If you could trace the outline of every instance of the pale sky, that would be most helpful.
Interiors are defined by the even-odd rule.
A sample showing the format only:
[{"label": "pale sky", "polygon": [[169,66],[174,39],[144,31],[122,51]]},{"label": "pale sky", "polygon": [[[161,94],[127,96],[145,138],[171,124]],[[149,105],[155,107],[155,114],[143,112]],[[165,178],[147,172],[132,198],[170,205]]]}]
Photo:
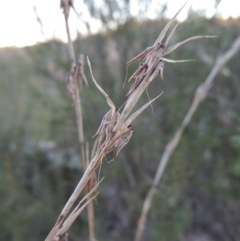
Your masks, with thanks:
[{"label": "pale sky", "polygon": [[[19,47],[34,45],[35,43],[45,41],[52,38],[57,38],[66,41],[66,36],[64,20],[62,12],[60,9],[60,0],[0,0],[0,29],[1,33],[0,42],[0,47],[14,46]],[[195,10],[205,10],[208,17],[210,17],[215,13],[214,0],[191,0],[183,10],[179,16],[179,20],[186,18],[188,10],[190,6]],[[217,13],[224,18],[233,17],[238,17],[240,14],[240,0],[222,0],[217,10]],[[91,19],[83,3],[83,0],[75,0],[74,4],[77,11],[81,12],[84,18],[89,20],[92,32],[96,32],[100,28],[100,24],[95,20]],[[76,28],[85,35],[86,29],[80,18],[73,12],[70,13],[70,24],[73,37],[76,36]],[[168,8],[167,15],[170,17],[174,15],[186,0],[168,0]],[[152,0],[152,3],[149,7],[147,15],[151,19],[157,17],[155,11],[159,7],[159,2],[163,4],[167,0]],[[37,12],[43,24],[43,33],[42,35],[40,26],[36,19],[33,8],[34,6],[37,8]],[[136,15],[138,11],[137,4],[137,0],[134,0],[131,12]]]}]

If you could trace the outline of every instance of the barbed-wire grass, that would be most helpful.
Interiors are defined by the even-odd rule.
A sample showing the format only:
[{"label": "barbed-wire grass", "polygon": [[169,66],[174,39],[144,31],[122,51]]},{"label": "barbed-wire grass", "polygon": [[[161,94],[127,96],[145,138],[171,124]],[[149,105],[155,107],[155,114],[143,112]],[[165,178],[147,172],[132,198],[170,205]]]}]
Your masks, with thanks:
[{"label": "barbed-wire grass", "polygon": [[[183,6],[167,24],[158,37],[153,46],[148,48],[140,54],[127,62],[127,65],[139,60],[143,60],[139,67],[130,79],[135,79],[134,83],[127,94],[127,99],[121,112],[108,95],[101,87],[94,78],[93,73],[89,59],[87,58],[88,63],[93,82],[99,91],[104,97],[110,109],[104,116],[102,121],[95,135],[98,137],[97,142],[93,157],[74,191],[65,205],[46,241],[66,240],[68,230],[75,219],[83,209],[76,209],[80,211],[69,213],[80,194],[99,165],[105,155],[112,152],[114,160],[122,149],[129,141],[133,133],[134,129],[132,122],[150,105],[158,98],[160,97],[162,93],[148,102],[132,114],[131,113],[136,104],[143,93],[153,81],[158,74],[163,77],[164,62],[168,62],[173,63],[191,61],[193,60],[170,60],[163,57],[170,53],[182,45],[194,40],[205,38],[210,38],[215,36],[196,36],[185,40],[170,47],[168,45],[178,25],[178,23],[170,33],[165,43],[162,42],[167,32],[179,13],[186,4],[187,2]],[[92,197],[90,192],[86,197],[91,197],[87,202],[91,202]],[[71,8],[72,1],[68,1],[68,8]],[[72,44],[68,44],[71,52],[73,49]],[[68,33],[68,25],[66,24]],[[71,222],[66,220],[73,220]]]}]

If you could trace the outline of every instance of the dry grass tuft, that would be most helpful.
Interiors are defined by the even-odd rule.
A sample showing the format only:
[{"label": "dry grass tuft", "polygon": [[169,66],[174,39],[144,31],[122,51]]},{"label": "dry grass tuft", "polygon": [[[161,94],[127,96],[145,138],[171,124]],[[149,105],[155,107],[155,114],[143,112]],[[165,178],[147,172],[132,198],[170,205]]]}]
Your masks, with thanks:
[{"label": "dry grass tuft", "polygon": [[[193,60],[170,60],[163,57],[175,50],[184,44],[194,40],[205,38],[211,38],[215,36],[196,36],[185,40],[170,47],[168,47],[170,41],[178,25],[178,23],[172,30],[163,44],[163,39],[179,13],[186,4],[186,2],[182,7],[167,24],[158,37],[153,46],[149,47],[141,53],[126,63],[129,65],[138,60],[143,60],[139,67],[129,80],[135,79],[134,83],[127,94],[127,100],[121,113],[120,110],[114,103],[105,91],[101,87],[94,78],[93,75],[90,62],[87,57],[87,60],[94,84],[104,97],[110,109],[104,116],[100,125],[95,135],[97,138],[96,150],[93,152],[93,156],[76,188],[63,209],[53,229],[45,241],[60,240],[65,240],[67,231],[86,205],[95,197],[91,195],[96,186],[85,196],[84,201],[87,197],[87,202],[80,207],[80,202],[70,214],[69,213],[84,187],[86,186],[88,182],[106,154],[113,152],[113,159],[115,159],[124,146],[128,143],[133,133],[134,129],[132,122],[154,101],[161,96],[161,94],[154,98],[130,115],[134,107],[143,93],[159,73],[163,79],[164,62],[174,63],[190,61]],[[66,28],[69,38],[69,44],[68,44],[70,56],[73,64],[68,79],[68,88],[72,96],[74,101],[78,102],[78,89],[76,90],[77,81],[78,76],[85,81],[82,65],[83,67],[83,59],[80,59],[79,66],[75,64],[75,59],[67,21],[70,7],[73,7],[72,1],[65,0],[60,3],[64,11],[66,23]]]}]

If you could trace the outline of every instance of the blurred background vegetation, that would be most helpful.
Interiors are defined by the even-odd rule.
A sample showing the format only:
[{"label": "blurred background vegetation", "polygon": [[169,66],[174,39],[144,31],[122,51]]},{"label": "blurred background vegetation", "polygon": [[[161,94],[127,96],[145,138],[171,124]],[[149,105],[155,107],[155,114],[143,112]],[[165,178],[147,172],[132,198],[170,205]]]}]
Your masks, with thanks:
[{"label": "blurred background vegetation", "polygon": [[[74,109],[72,101],[66,89],[65,77],[70,67],[66,44],[56,40],[23,48],[0,48],[0,158],[0,239],[17,241],[30,240],[43,240],[56,220],[63,206],[79,180],[83,172],[81,164]],[[166,170],[149,214],[143,240],[180,241],[228,241],[238,240],[240,236],[240,87],[240,54],[238,53],[218,74],[206,100],[201,105],[185,133]],[[153,179],[157,166],[166,144],[176,131],[191,103],[196,87],[205,80],[213,65],[215,59],[228,49],[240,32],[240,19],[222,19],[216,16],[208,19],[201,13],[189,11],[187,20],[181,23],[171,43],[175,43],[194,35],[217,35],[218,38],[193,42],[172,53],[170,59],[197,59],[193,62],[173,65],[165,64],[164,80],[156,79],[149,89],[149,93],[152,98],[164,90],[162,97],[153,104],[155,115],[149,107],[134,123],[135,131],[133,137],[114,162],[108,164],[104,160],[101,171],[101,176],[105,176],[95,203],[96,221],[96,231],[98,240],[133,240],[136,227],[144,199]],[[128,11],[128,1],[117,5],[118,1],[105,1],[105,8],[94,5],[94,1],[86,1],[92,15],[101,20],[105,28],[103,32],[85,37],[79,35],[74,43],[76,52],[90,57],[95,78],[119,107],[124,101],[129,85],[122,89],[126,71],[125,62],[153,43],[166,22],[163,5],[161,18],[152,21],[135,19]],[[92,147],[93,141],[92,137],[96,131],[101,120],[108,108],[104,99],[94,86],[89,75],[88,67],[84,69],[91,86],[81,89],[83,107],[85,136]],[[70,240],[88,240],[87,216],[85,211],[77,220],[70,232]],[[129,67],[129,76],[136,69],[137,65]],[[142,96],[139,106],[147,101],[147,96]],[[143,1],[143,11],[151,1]]]}]

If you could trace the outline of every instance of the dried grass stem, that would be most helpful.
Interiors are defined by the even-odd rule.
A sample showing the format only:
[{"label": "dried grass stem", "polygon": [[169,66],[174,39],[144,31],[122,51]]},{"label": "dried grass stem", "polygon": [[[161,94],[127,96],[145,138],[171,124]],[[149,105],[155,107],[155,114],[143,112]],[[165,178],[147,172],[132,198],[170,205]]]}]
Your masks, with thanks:
[{"label": "dried grass stem", "polygon": [[192,103],[181,125],[177,131],[167,145],[161,159],[151,187],[144,201],[144,202],[140,218],[139,219],[134,241],[140,241],[142,237],[145,227],[148,212],[151,206],[152,200],[154,195],[156,191],[156,188],[159,184],[165,170],[167,164],[169,160],[175,149],[179,143],[182,135],[186,127],[190,122],[193,116],[201,102],[206,98],[208,92],[211,87],[213,81],[217,74],[226,63],[239,51],[240,47],[240,36],[234,42],[229,50],[224,54],[217,59],[210,73],[204,83],[201,84],[197,89]]}]

